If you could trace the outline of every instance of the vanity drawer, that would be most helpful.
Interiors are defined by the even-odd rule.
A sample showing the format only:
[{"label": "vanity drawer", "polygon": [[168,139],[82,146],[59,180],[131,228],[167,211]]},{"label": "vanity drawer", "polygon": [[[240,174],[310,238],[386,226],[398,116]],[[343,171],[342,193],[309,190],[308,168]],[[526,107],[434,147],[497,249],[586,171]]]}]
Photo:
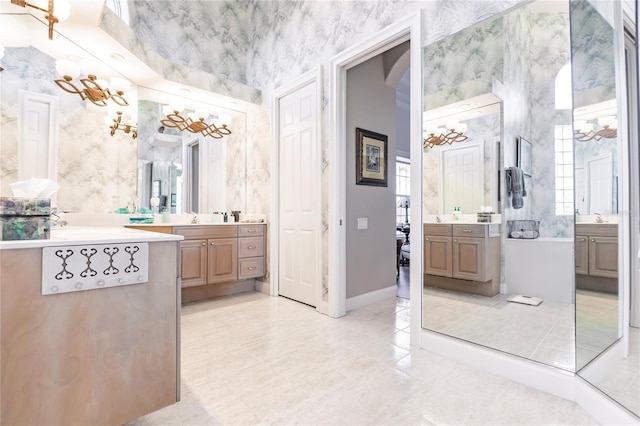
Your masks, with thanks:
[{"label": "vanity drawer", "polygon": [[485,237],[486,229],[487,229],[486,225],[468,224],[457,224],[453,226],[453,237],[478,237],[482,238]]},{"label": "vanity drawer", "polygon": [[243,238],[239,238],[238,243],[238,258],[255,257],[264,255],[264,241],[263,237],[247,237]]},{"label": "vanity drawer", "polygon": [[264,235],[264,231],[265,225],[253,225],[249,224],[247,225],[238,225],[238,236],[241,237],[260,236]]},{"label": "vanity drawer", "polygon": [[452,236],[452,225],[448,224],[424,224],[424,235],[435,236]]},{"label": "vanity drawer", "polygon": [[223,238],[232,238],[237,236],[237,227],[233,225],[210,225],[208,226],[200,226],[178,227],[174,227],[174,234],[185,236],[185,239],[200,239]]},{"label": "vanity drawer", "polygon": [[251,278],[260,277],[264,276],[264,257],[259,257],[255,258],[238,259],[238,279],[246,279]]}]

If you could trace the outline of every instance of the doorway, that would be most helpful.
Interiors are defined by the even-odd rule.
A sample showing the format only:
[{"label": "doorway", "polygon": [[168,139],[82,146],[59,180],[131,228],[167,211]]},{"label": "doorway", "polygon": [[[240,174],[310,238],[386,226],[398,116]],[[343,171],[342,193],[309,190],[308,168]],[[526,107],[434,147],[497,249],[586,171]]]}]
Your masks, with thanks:
[{"label": "doorway", "polygon": [[[329,230],[328,289],[329,315],[336,317],[346,315],[347,305],[346,270],[347,226],[358,226],[353,223],[347,223],[346,208],[346,183],[354,177],[347,175],[346,167],[347,159],[347,70],[383,52],[408,40],[413,40],[410,49],[410,83],[411,93],[420,93],[421,67],[420,60],[421,54],[420,49],[421,21],[418,15],[396,22],[358,45],[345,51],[332,59],[332,108],[334,132],[330,139],[330,148],[329,163],[331,168],[329,190]],[[412,96],[410,102],[410,145],[411,157],[418,160],[411,162],[411,198],[418,200],[422,189],[420,180],[422,163],[421,158],[422,143],[420,138],[422,125],[421,110],[421,100],[419,96]],[[422,312],[421,301],[421,286],[413,285],[411,289],[411,324],[419,325]],[[422,258],[422,230],[415,226],[410,233],[414,245],[411,250],[411,256],[417,259]],[[411,262],[410,275],[412,282],[421,282],[422,262]],[[411,222],[421,223],[422,207],[415,203],[410,212]],[[419,327],[411,327],[411,342],[417,345],[419,338]]]}]

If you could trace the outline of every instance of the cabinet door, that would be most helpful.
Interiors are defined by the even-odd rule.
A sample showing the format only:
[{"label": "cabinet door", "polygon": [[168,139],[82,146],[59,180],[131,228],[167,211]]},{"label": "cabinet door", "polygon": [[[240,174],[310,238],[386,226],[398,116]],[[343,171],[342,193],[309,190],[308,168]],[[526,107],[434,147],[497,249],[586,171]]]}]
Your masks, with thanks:
[{"label": "cabinet door", "polygon": [[583,274],[585,275],[589,273],[588,263],[589,259],[588,254],[588,237],[584,236],[575,236],[575,274]]},{"label": "cabinet door", "polygon": [[207,283],[209,284],[222,282],[233,281],[237,280],[237,238],[226,238],[224,239],[209,239],[208,242]]},{"label": "cabinet door", "polygon": [[428,274],[448,277],[452,276],[452,237],[436,236],[430,236],[425,236],[424,243],[424,273]]},{"label": "cabinet door", "polygon": [[453,240],[453,278],[462,279],[485,282],[485,261],[484,238],[473,238],[455,237]]},{"label": "cabinet door", "polygon": [[185,240],[181,242],[181,277],[182,287],[186,287],[202,285],[206,284],[207,276],[207,240]]},{"label": "cabinet door", "polygon": [[618,277],[618,239],[615,237],[589,237],[589,275],[601,277],[616,278]]}]

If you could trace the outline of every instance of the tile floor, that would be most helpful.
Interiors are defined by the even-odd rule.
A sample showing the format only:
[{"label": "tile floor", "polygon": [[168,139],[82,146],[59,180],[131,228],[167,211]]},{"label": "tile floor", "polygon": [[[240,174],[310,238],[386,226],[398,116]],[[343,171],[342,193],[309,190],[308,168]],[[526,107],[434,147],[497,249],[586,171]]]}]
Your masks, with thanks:
[{"label": "tile floor", "polygon": [[630,328],[629,347],[629,356],[623,360],[621,360],[614,373],[598,382],[592,384],[597,387],[637,416],[640,416],[640,328]]},{"label": "tile floor", "polygon": [[268,297],[258,292],[186,305],[182,313],[182,401],[129,423],[133,425],[198,425],[295,424],[316,425],[505,424],[563,424],[584,425],[597,424],[589,415],[574,403],[472,368],[431,353],[409,346],[409,303],[406,299],[392,298],[350,312],[346,317],[335,319],[316,313],[314,309],[281,297]]},{"label": "tile floor", "polygon": [[426,287],[424,293],[423,326],[428,329],[503,351],[529,359],[575,372],[575,347],[574,306],[570,304],[546,301],[538,306],[530,306],[506,301],[512,296],[499,294],[493,297],[481,296]]},{"label": "tile floor", "polygon": [[576,320],[577,324],[576,345],[578,349],[577,354],[577,369],[581,368],[597,356],[618,339],[618,317],[619,313],[618,296],[614,294],[578,289],[576,293]]}]

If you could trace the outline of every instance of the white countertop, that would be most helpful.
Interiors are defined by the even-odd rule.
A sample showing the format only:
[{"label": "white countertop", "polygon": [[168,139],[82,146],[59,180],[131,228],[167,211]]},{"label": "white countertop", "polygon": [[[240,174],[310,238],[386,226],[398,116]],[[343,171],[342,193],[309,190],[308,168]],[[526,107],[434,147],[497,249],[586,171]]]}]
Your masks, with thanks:
[{"label": "white countertop", "polygon": [[62,228],[56,228],[51,231],[50,239],[5,241],[0,241],[0,250],[14,249],[37,248],[56,246],[64,246],[94,244],[113,243],[146,242],[178,241],[183,240],[183,236],[163,233],[152,232],[116,226],[110,227],[67,226]]},{"label": "white countertop", "polygon": [[173,227],[196,226],[218,226],[241,225],[267,225],[263,222],[214,222],[184,223],[175,223],[171,222],[167,223],[157,222],[152,223],[131,223],[124,226],[129,227]]}]

